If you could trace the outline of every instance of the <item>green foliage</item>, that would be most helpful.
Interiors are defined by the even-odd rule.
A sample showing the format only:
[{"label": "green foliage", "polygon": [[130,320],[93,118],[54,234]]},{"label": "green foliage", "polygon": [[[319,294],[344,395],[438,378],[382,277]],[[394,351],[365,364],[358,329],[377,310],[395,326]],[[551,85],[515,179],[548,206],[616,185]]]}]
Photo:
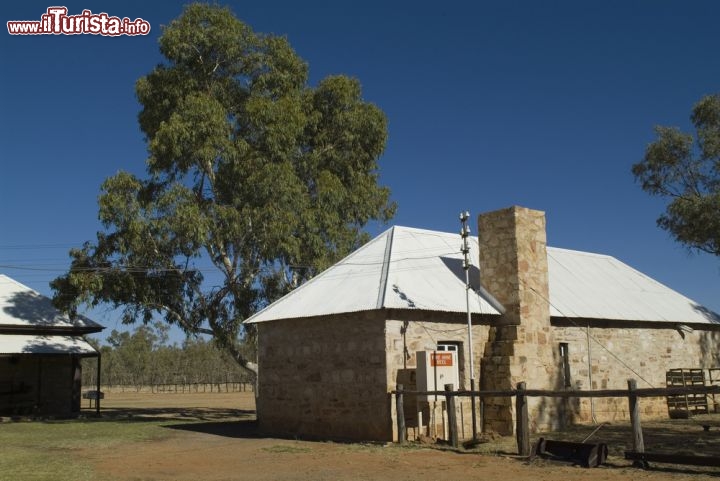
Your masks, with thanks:
[{"label": "green foliage", "polygon": [[[95,240],[71,251],[72,264],[68,273],[52,281],[56,306],[72,313],[83,303],[93,306],[106,303],[123,310],[123,322],[150,321],[160,316],[168,323],[178,325],[189,334],[207,333],[243,365],[248,361],[236,347],[244,319],[367,241],[362,229],[371,220],[389,221],[395,210],[387,188],[378,185],[377,159],[383,152],[387,136],[385,115],[375,106],[362,100],[359,81],[343,76],[326,77],[315,88],[307,85],[307,65],[296,55],[285,38],[255,33],[224,8],[193,3],[162,32],[159,48],[167,60],[137,82],[136,91],[142,107],[138,121],[148,143],[147,179],[122,171],[102,183],[98,215],[105,229]],[[196,266],[200,260],[210,260],[218,271],[210,282]]]},{"label": "green foliage", "polygon": [[652,195],[666,197],[670,200],[665,213],[660,216],[657,222],[660,227],[668,231],[680,242],[690,248],[720,256],[720,94],[705,97],[694,106],[691,118],[696,130],[696,137],[671,127],[656,127],[657,140],[648,146],[643,161],[634,165],[632,171],[644,190]]}]

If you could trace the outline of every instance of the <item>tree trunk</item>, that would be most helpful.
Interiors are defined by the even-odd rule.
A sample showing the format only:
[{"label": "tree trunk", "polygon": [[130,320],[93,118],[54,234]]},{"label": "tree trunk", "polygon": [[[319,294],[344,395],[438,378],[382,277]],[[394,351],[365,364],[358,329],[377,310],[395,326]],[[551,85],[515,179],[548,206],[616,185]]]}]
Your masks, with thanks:
[{"label": "tree trunk", "polygon": [[253,381],[256,381],[258,372],[258,368],[257,363],[255,363],[246,358],[236,347],[231,345],[232,346],[225,346],[225,348],[231,356],[238,364],[242,368],[251,375]]}]

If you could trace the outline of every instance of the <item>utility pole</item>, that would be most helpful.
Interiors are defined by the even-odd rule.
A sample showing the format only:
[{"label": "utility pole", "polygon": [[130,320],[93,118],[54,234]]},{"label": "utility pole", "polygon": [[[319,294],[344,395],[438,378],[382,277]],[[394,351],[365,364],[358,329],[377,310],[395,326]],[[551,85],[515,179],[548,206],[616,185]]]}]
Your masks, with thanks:
[{"label": "utility pole", "polygon": [[468,238],[470,233],[470,229],[467,223],[470,216],[469,212],[465,211],[460,214],[462,246],[461,244],[461,251],[464,255],[463,268],[465,270],[466,288],[467,325],[468,335],[470,374],[470,378],[472,425],[473,440],[477,440],[476,402],[475,404],[475,377],[474,364],[473,346],[472,325],[470,303],[470,292],[471,288],[469,276],[470,261],[469,257],[470,247],[469,249]]}]

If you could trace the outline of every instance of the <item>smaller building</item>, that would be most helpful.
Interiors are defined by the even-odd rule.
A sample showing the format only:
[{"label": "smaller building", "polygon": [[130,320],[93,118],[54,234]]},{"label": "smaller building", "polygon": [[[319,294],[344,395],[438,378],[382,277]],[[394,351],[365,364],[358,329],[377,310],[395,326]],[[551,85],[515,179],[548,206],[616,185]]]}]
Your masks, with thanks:
[{"label": "smaller building", "polygon": [[87,334],[100,332],[104,327],[82,316],[72,320],[53,307],[50,299],[28,287],[0,273],[0,415],[30,415],[64,417],[71,417],[80,413],[81,395],[81,359],[85,357],[99,357],[99,353],[82,337]]}]

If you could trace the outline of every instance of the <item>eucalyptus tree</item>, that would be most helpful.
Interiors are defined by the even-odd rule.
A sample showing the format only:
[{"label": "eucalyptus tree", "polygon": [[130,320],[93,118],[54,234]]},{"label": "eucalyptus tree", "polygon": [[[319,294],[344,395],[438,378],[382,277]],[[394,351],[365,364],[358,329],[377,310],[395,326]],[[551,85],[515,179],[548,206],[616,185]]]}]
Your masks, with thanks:
[{"label": "eucalyptus tree", "polygon": [[387,222],[395,210],[388,188],[378,184],[378,161],[387,140],[386,118],[380,108],[362,99],[359,80],[340,75],[326,77],[314,86],[308,84],[308,67],[283,37],[256,33],[225,8],[193,3],[164,29],[158,43],[165,61],[136,82],[136,93],[142,107],[138,121],[148,146],[147,171],[145,177],[122,171],[104,181],[99,198],[99,218],[103,227],[94,240],[72,250],[70,270],[53,281],[55,305],[73,314],[80,305],[108,304],[121,309],[124,323],[147,322],[158,318],[182,328],[188,334],[208,334],[243,366],[254,371],[254,364],[237,342],[253,335],[243,329],[243,320],[368,240],[363,228],[370,221]]},{"label": "eucalyptus tree", "polygon": [[690,249],[720,255],[720,93],[702,98],[694,107],[691,117],[696,132],[694,136],[673,127],[656,127],[657,139],[648,146],[643,160],[633,166],[632,171],[644,190],[652,195],[664,197],[669,201],[665,211],[657,220],[658,225],[672,234],[676,240]]}]

